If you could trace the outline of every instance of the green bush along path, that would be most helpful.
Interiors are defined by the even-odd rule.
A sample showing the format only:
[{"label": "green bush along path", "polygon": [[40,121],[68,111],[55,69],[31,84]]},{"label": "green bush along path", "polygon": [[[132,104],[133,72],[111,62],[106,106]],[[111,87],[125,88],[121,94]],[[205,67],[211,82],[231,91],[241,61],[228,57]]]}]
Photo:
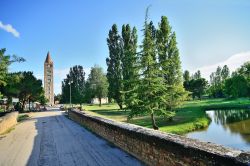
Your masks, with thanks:
[{"label": "green bush along path", "polygon": [[[176,116],[170,121],[162,117],[156,116],[156,122],[159,127],[161,131],[178,134],[184,134],[188,132],[207,127],[209,125],[210,121],[209,117],[206,115],[205,111],[211,109],[222,109],[245,108],[250,108],[250,99],[243,98],[241,99],[230,100],[224,99],[212,99],[189,101],[185,102],[181,107],[176,109]],[[97,105],[86,105],[82,107],[90,114],[107,118],[123,122],[126,122],[146,127],[151,128],[152,126],[150,116],[142,116],[136,117],[131,120],[127,121],[127,116],[129,112],[124,110],[119,110],[119,106],[115,104],[108,104],[100,107]]]}]

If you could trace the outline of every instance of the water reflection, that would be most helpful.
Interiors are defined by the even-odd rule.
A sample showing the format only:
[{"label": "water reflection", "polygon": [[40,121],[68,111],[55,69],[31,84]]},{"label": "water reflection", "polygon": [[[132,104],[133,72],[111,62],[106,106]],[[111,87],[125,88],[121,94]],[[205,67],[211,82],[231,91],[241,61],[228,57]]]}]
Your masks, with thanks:
[{"label": "water reflection", "polygon": [[188,137],[200,139],[202,140],[216,143],[235,148],[243,150],[250,151],[250,109],[243,109],[239,110],[215,110],[205,111],[212,120],[208,128],[201,131],[194,132],[187,134]]},{"label": "water reflection", "polygon": [[250,118],[250,110],[244,109],[240,109],[242,110],[222,110],[210,111],[206,111],[206,113],[210,115],[212,113],[214,113],[214,115],[210,116],[215,122],[215,123],[224,125],[225,124],[234,123],[232,122],[237,122],[248,119]]}]

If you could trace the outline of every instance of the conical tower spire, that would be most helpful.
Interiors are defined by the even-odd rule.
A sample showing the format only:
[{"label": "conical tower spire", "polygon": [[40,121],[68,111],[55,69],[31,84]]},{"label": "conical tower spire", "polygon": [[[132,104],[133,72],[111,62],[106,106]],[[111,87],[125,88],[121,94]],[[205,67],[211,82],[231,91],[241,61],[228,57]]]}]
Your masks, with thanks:
[{"label": "conical tower spire", "polygon": [[46,63],[53,63],[53,62],[50,55],[49,51],[48,50],[47,56],[45,62]]}]

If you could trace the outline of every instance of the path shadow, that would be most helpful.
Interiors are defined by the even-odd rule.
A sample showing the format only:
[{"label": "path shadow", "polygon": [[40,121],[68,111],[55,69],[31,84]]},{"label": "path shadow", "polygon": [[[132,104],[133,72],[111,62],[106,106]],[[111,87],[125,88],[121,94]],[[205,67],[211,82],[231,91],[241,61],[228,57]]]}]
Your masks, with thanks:
[{"label": "path shadow", "polygon": [[109,143],[105,140],[94,134],[67,118],[62,114],[60,115],[30,118],[30,120],[35,120],[35,125],[37,133],[34,140],[33,147],[32,151],[27,163],[28,166],[34,166],[49,165],[53,166],[62,165],[89,165],[93,166],[98,165],[108,166],[131,165],[144,165],[135,158],[114,145]]}]

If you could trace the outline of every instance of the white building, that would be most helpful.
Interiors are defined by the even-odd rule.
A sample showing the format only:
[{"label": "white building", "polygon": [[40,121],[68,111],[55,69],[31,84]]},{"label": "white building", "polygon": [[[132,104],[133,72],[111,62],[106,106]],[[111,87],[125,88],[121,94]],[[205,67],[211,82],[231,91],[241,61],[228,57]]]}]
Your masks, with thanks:
[{"label": "white building", "polygon": [[[91,100],[91,104],[99,104],[99,99],[98,98],[94,98]],[[108,97],[104,98],[102,98],[101,101],[102,104],[106,104],[110,101],[108,101]]]}]

